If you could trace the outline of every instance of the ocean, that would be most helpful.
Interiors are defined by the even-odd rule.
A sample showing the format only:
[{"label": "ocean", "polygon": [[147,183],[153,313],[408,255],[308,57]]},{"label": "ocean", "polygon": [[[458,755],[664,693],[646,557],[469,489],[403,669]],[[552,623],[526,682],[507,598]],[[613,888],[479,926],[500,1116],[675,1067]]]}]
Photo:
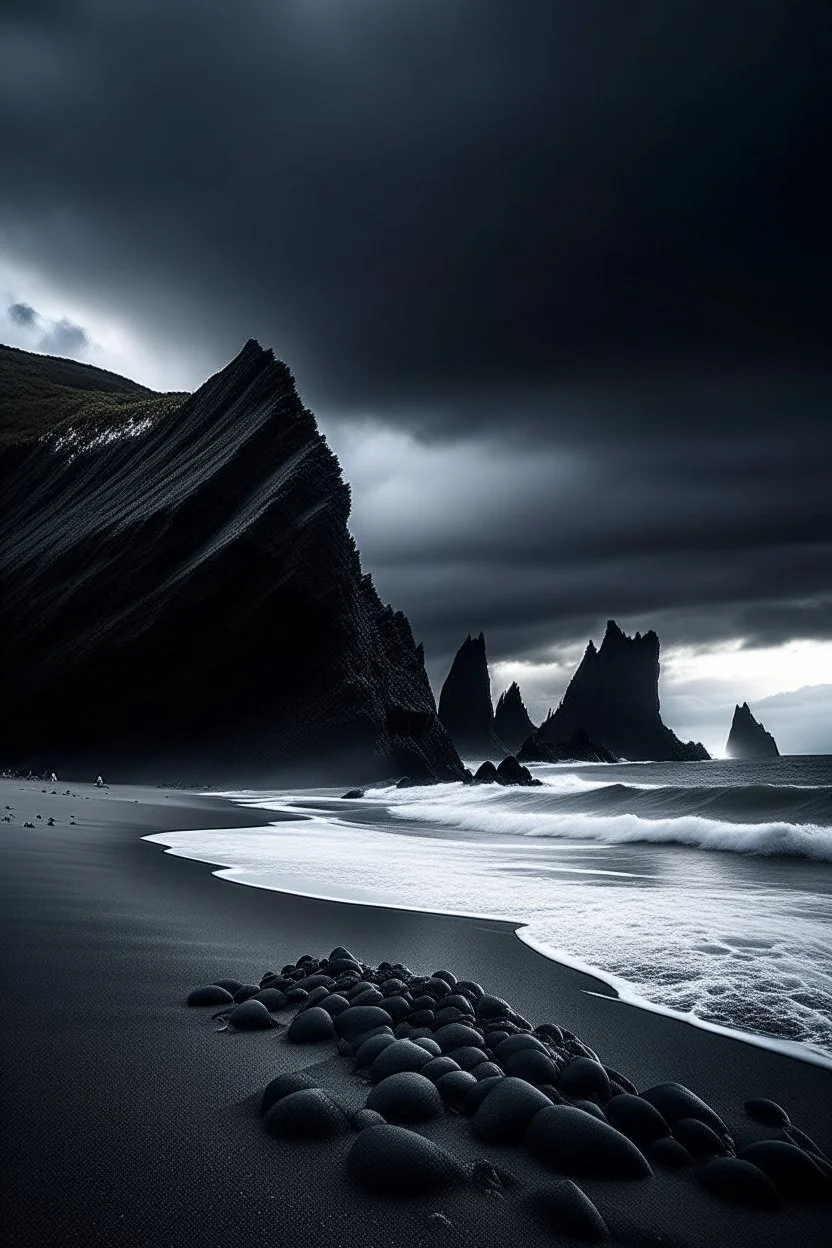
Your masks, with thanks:
[{"label": "ocean", "polygon": [[[832,756],[803,756],[762,761],[534,766],[542,787],[529,789],[451,784],[409,789],[370,788],[363,799],[346,801],[331,790],[235,793],[228,796],[264,811],[264,828],[162,834],[149,837],[177,854],[217,864],[237,882],[348,901],[507,919],[523,925],[517,935],[546,955],[595,973],[631,1002],[682,1016],[695,1025],[726,1029],[810,1060],[832,1063]],[[269,810],[294,817],[268,824]]]}]

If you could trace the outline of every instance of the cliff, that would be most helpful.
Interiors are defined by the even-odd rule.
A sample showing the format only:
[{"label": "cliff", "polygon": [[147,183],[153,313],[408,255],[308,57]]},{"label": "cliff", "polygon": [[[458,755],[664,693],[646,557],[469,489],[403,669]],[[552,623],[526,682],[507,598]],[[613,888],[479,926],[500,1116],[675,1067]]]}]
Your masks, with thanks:
[{"label": "cliff", "polygon": [[581,729],[620,758],[632,760],[705,760],[710,756],[700,743],[680,741],[661,720],[658,689],[660,641],[654,631],[629,637],[610,619],[600,649],[590,642],[558,708],[540,729],[540,742],[555,745],[567,741]]},{"label": "cliff", "polygon": [[740,759],[779,757],[779,751],[774,738],[753,715],[747,703],[736,706],[726,748],[726,754],[729,758]]},{"label": "cliff", "polygon": [[527,738],[536,730],[523,701],[519,685],[514,681],[505,692],[500,695],[494,714],[494,729],[498,737],[512,753],[516,752]]},{"label": "cliff", "polygon": [[219,782],[243,779],[371,780],[401,773],[449,780],[463,775],[459,756],[437,717],[422,655],[404,615],[381,603],[347,529],[351,497],[334,456],[298,396],[290,370],[252,340],[235,359],[191,396],[162,396],[82,365],[0,348],[0,483],[5,508],[0,551],[0,634],[5,684],[0,753],[2,763],[69,773]]},{"label": "cliff", "polygon": [[485,640],[483,632],[473,638],[469,634],[457,652],[440,694],[438,712],[440,720],[461,754],[480,757],[494,753],[507,754],[506,748],[495,732]]}]

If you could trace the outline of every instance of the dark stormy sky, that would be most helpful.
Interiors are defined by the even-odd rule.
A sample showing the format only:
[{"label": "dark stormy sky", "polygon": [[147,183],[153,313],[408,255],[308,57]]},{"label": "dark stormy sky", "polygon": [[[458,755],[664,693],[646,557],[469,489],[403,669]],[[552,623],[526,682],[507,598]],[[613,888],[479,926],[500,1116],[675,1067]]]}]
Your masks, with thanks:
[{"label": "dark stormy sky", "polygon": [[828,3],[754,0],[225,0],[4,0],[0,9],[0,338],[20,346],[87,359],[162,388],[192,388],[254,335],[288,361],[354,485],[353,530],[382,593],[408,612],[438,680],[466,632],[486,630],[497,690],[517,675],[536,714],[559,699],[575,658],[611,615],[629,629],[655,627],[663,640],[663,708],[675,730],[722,748],[734,701],[748,699],[788,751],[832,750],[832,371],[830,360],[830,204],[825,187],[832,37]]}]

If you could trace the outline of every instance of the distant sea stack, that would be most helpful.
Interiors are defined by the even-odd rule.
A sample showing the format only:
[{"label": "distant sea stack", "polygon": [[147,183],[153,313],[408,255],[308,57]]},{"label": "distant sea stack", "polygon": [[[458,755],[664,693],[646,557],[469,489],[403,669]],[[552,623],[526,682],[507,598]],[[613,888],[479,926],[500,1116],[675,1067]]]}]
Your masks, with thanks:
[{"label": "distant sea stack", "polygon": [[475,757],[490,756],[496,752],[503,755],[509,752],[495,731],[485,639],[481,631],[477,637],[467,636],[457,652],[440,694],[438,710],[439,719],[461,754]]},{"label": "distant sea stack", "polygon": [[726,748],[727,757],[735,759],[753,759],[779,757],[779,751],[774,738],[753,715],[747,703],[736,706]]},{"label": "distant sea stack", "polygon": [[579,762],[596,763],[615,763],[621,760],[603,743],[590,736],[584,729],[579,729],[567,740],[556,742],[546,739],[546,732],[549,719],[525,740],[517,754],[518,761],[522,763],[536,762],[541,763]]},{"label": "distant sea stack", "polygon": [[567,741],[581,730],[621,759],[678,761],[708,759],[710,755],[700,743],[680,741],[661,721],[658,689],[660,640],[654,631],[627,637],[613,620],[609,620],[600,649],[590,642],[559,706],[538,732],[543,743],[559,744]]},{"label": "distant sea stack", "polygon": [[350,492],[311,412],[302,405],[289,369],[252,339],[232,362],[192,395],[160,395],[96,368],[0,347],[0,479],[4,517],[0,542],[0,634],[4,677],[0,759],[4,764],[77,775],[207,782],[276,777],[341,783],[406,774],[425,779],[459,779],[464,773],[457,751],[438,718],[423,659],[405,615],[380,601],[348,531]]},{"label": "distant sea stack", "polygon": [[513,682],[505,692],[500,695],[494,714],[494,730],[499,738],[511,753],[516,753],[523,743],[536,729],[527,711],[517,682]]}]

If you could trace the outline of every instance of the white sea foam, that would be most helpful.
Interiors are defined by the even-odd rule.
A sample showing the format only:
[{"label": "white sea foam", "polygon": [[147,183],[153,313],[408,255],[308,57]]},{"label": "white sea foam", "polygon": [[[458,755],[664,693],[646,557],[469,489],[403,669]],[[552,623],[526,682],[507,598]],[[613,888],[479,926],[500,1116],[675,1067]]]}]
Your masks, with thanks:
[{"label": "white sea foam", "polygon": [[225,865],[227,875],[240,882],[343,900],[506,919],[522,925],[521,938],[550,956],[597,971],[630,1000],[710,1025],[776,1037],[775,1044],[800,1046],[804,1054],[832,1056],[832,973],[827,958],[832,939],[832,874],[826,866],[832,829],[782,824],[728,824],[695,817],[651,820],[627,816],[560,815],[545,807],[556,797],[542,789],[510,790],[443,785],[429,789],[373,790],[361,801],[342,802],[324,794],[237,794],[248,806],[305,814],[304,818],[259,828],[153,836],[179,854]]}]

